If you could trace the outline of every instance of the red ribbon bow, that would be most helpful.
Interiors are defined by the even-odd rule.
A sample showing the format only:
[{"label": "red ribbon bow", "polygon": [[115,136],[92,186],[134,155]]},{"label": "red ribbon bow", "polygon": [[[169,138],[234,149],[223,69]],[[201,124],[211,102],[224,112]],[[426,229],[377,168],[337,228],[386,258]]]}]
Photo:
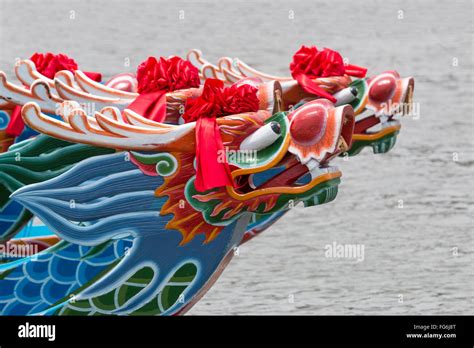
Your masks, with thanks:
[{"label": "red ribbon bow", "polygon": [[166,58],[162,57],[158,60],[154,57],[150,57],[140,64],[137,69],[138,92],[140,95],[127,107],[130,109],[152,120],[159,122],[163,122],[166,117],[166,93],[176,90],[195,87],[199,87],[200,83],[199,72],[197,68],[188,61],[177,57]]},{"label": "red ribbon bow", "polygon": [[292,63],[290,65],[290,69],[292,76],[301,86],[307,92],[330,100],[336,102],[335,98],[316,84],[313,80],[322,77],[340,76],[347,75],[358,77],[364,77],[368,69],[354,65],[345,65],[342,56],[336,51],[326,48],[320,51],[315,46],[307,47],[303,45],[294,55]]},{"label": "red ribbon bow", "polygon": [[[183,119],[187,122],[196,121],[196,175],[195,186],[198,191],[205,191],[216,187],[229,186],[235,187],[229,166],[226,160],[225,151],[216,118],[226,115],[258,111],[259,105],[256,88],[248,84],[236,85],[226,88],[221,80],[215,79],[207,79],[204,85],[203,92],[200,97],[187,100]],[[224,161],[218,159],[224,157]]]},{"label": "red ribbon bow", "polygon": [[[63,70],[67,70],[73,72],[78,69],[77,63],[71,58],[64,54],[54,54],[49,52],[45,54],[41,53],[36,53],[31,56],[30,59],[35,65],[38,72],[48,78],[53,79],[56,73]],[[14,136],[18,136],[23,132],[24,124],[21,114],[21,106],[15,106],[12,112],[11,120],[6,130],[7,134]],[[84,74],[93,80],[99,82],[101,81],[102,77],[100,73],[92,72],[84,72]]]}]

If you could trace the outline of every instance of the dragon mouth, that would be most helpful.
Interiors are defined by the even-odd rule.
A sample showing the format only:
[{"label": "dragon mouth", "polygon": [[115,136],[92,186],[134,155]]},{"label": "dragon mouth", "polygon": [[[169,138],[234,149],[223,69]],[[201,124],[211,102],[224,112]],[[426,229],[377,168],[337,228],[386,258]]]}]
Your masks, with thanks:
[{"label": "dragon mouth", "polygon": [[[285,157],[280,165],[283,165],[286,169],[253,189],[258,190],[272,188],[276,190],[291,187],[303,188],[307,187],[308,189],[314,186],[315,183],[320,183],[331,179],[335,177],[339,177],[341,174],[337,167],[328,165],[329,160],[320,163],[315,160],[311,160],[306,164],[302,164],[292,155]],[[308,173],[311,177],[310,182],[303,184],[298,181],[302,180]]]},{"label": "dragon mouth", "polygon": [[[335,166],[323,165],[319,165],[309,170],[308,165],[303,165],[299,162],[293,164],[282,172],[272,177],[260,185],[254,187],[252,183],[252,175],[246,175],[238,178],[239,183],[245,182],[245,184],[236,188],[227,187],[228,194],[235,199],[242,201],[259,197],[269,197],[282,194],[295,197],[305,194],[319,186],[336,179],[340,178],[342,175],[341,171]],[[304,183],[298,182],[302,179],[307,179],[308,174],[311,179]]]},{"label": "dragon mouth", "polygon": [[[246,182],[237,188],[227,187],[227,192],[232,198],[241,202],[246,201],[253,201],[270,204],[282,196],[285,201],[303,201],[305,206],[310,206],[323,203],[334,199],[342,172],[335,166],[330,166],[326,164],[315,163],[314,167],[310,167],[312,162],[303,165],[292,155],[287,155],[281,162],[284,166],[284,170],[265,181],[257,186],[253,185],[252,175],[246,175],[238,177],[238,183]],[[331,199],[324,201],[319,198],[320,193],[325,191],[333,194]],[[274,208],[269,208],[269,212]]]},{"label": "dragon mouth", "polygon": [[[329,162],[340,154],[348,150],[352,142],[352,123],[347,122],[342,128],[335,150],[327,155],[319,162],[313,159],[303,165],[294,155],[287,154],[277,166],[284,166],[285,170],[266,181],[258,186],[252,185],[254,189],[261,189],[272,188],[276,189],[280,188],[289,187],[301,188],[308,187],[308,189],[314,186],[315,183],[319,183],[330,180],[336,177],[340,177],[341,173],[337,166],[330,166]],[[302,184],[299,181],[309,174],[312,180],[308,183]]]}]

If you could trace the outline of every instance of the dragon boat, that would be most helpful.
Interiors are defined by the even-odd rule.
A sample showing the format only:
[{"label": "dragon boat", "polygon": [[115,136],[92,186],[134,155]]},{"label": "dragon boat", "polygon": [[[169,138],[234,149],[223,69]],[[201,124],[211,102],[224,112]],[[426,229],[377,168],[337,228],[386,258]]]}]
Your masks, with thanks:
[{"label": "dragon boat", "polygon": [[[19,61],[14,70],[21,86],[8,81],[6,75],[0,71],[0,108],[4,126],[9,123],[16,107],[20,109],[24,127],[18,141],[8,132],[1,133],[4,153],[0,155],[1,178],[0,235],[4,244],[17,251],[20,246],[35,246],[30,255],[17,257],[6,248],[0,267],[0,311],[6,315],[173,315],[186,313],[214,283],[230,261],[237,247],[264,231],[300,201],[307,207],[331,202],[336,196],[342,172],[331,164],[341,155],[355,156],[365,147],[371,147],[375,153],[386,153],[392,148],[400,128],[399,115],[411,106],[414,83],[412,78],[401,78],[395,71],[354,79],[345,73],[310,79],[330,97],[325,99],[295,78],[282,78],[259,72],[237,59],[221,58],[216,66],[204,60],[200,51],[191,50],[185,61],[172,58],[148,59],[137,74],[119,74],[104,84],[94,80],[80,70],[59,70],[49,77],[42,74],[32,60]],[[225,174],[230,183],[216,185],[205,175],[206,171],[199,157],[216,150],[201,145],[210,134],[225,146]],[[193,76],[184,77],[192,86],[174,83],[175,87],[151,92],[140,87],[157,64],[174,70],[178,66]],[[28,238],[33,215],[45,224],[40,235]],[[252,154],[251,158],[239,157],[239,153]]]}]

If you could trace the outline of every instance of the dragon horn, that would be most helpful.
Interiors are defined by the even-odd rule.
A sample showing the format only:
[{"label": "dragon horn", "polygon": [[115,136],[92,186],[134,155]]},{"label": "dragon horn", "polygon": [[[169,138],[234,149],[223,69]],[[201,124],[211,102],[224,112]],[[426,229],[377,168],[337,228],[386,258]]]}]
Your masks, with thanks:
[{"label": "dragon horn", "polygon": [[[47,135],[68,141],[87,144],[95,146],[126,150],[151,151],[167,151],[190,152],[194,151],[194,136],[195,122],[174,126],[164,124],[156,122],[147,128],[124,123],[100,113],[95,113],[94,117],[89,117],[83,109],[79,108],[74,109],[64,120],[57,120],[43,113],[37,103],[29,102],[22,109],[22,116],[26,124],[38,131]],[[95,122],[90,121],[95,118]]]}]

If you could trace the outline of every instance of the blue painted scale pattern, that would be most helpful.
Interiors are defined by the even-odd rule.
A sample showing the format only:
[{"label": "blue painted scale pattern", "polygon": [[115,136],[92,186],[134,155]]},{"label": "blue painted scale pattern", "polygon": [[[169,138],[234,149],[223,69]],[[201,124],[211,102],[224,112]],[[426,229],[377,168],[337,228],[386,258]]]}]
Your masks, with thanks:
[{"label": "blue painted scale pattern", "polygon": [[[0,281],[0,287],[4,288],[3,302],[10,302],[4,306],[4,312],[13,312],[9,306],[21,306],[14,309],[15,313],[37,313],[50,307],[56,301],[64,301],[43,314],[55,314],[59,308],[68,302],[62,298],[71,294],[73,287],[87,286],[74,294],[77,300],[96,298],[121,286],[136,272],[147,267],[151,268],[154,275],[148,284],[137,294],[108,314],[129,314],[142,307],[161,292],[175,272],[184,264],[191,263],[197,267],[197,275],[183,293],[186,299],[185,303],[177,302],[163,314],[173,314],[189,302],[202,288],[219,266],[224,258],[240,243],[250,216],[245,216],[225,227],[212,243],[204,243],[204,235],[199,235],[186,244],[181,246],[182,236],[178,231],[166,229],[166,225],[172,217],[171,213],[162,217],[159,212],[168,198],[155,196],[154,191],[163,184],[163,177],[145,175],[121,153],[99,156],[82,161],[67,172],[53,179],[24,187],[15,192],[12,198],[29,209],[63,240],[75,244],[76,248],[97,247],[107,242],[127,238],[133,238],[133,243],[127,253],[103,276],[93,279],[101,271],[98,267],[77,281],[77,273],[83,266],[77,262],[78,256],[74,256],[75,261],[63,256],[50,259],[42,255],[52,268],[48,266],[47,271],[56,281],[54,296],[35,297],[38,289],[38,282],[33,278],[21,279],[30,274],[18,265],[25,260],[14,261],[1,267],[15,270]],[[46,275],[45,269],[36,269],[31,271]],[[108,261],[117,260],[117,254]],[[17,290],[16,284],[24,281]]]},{"label": "blue painted scale pattern", "polygon": [[68,297],[76,290],[82,287],[112,266],[131,247],[132,242],[129,238],[110,243],[94,256],[87,257],[92,247],[76,245],[65,242],[60,242],[61,246],[54,246],[36,255],[0,265],[0,276],[7,274],[0,282],[0,314],[5,315],[31,315],[38,314],[47,309],[57,302]]}]

